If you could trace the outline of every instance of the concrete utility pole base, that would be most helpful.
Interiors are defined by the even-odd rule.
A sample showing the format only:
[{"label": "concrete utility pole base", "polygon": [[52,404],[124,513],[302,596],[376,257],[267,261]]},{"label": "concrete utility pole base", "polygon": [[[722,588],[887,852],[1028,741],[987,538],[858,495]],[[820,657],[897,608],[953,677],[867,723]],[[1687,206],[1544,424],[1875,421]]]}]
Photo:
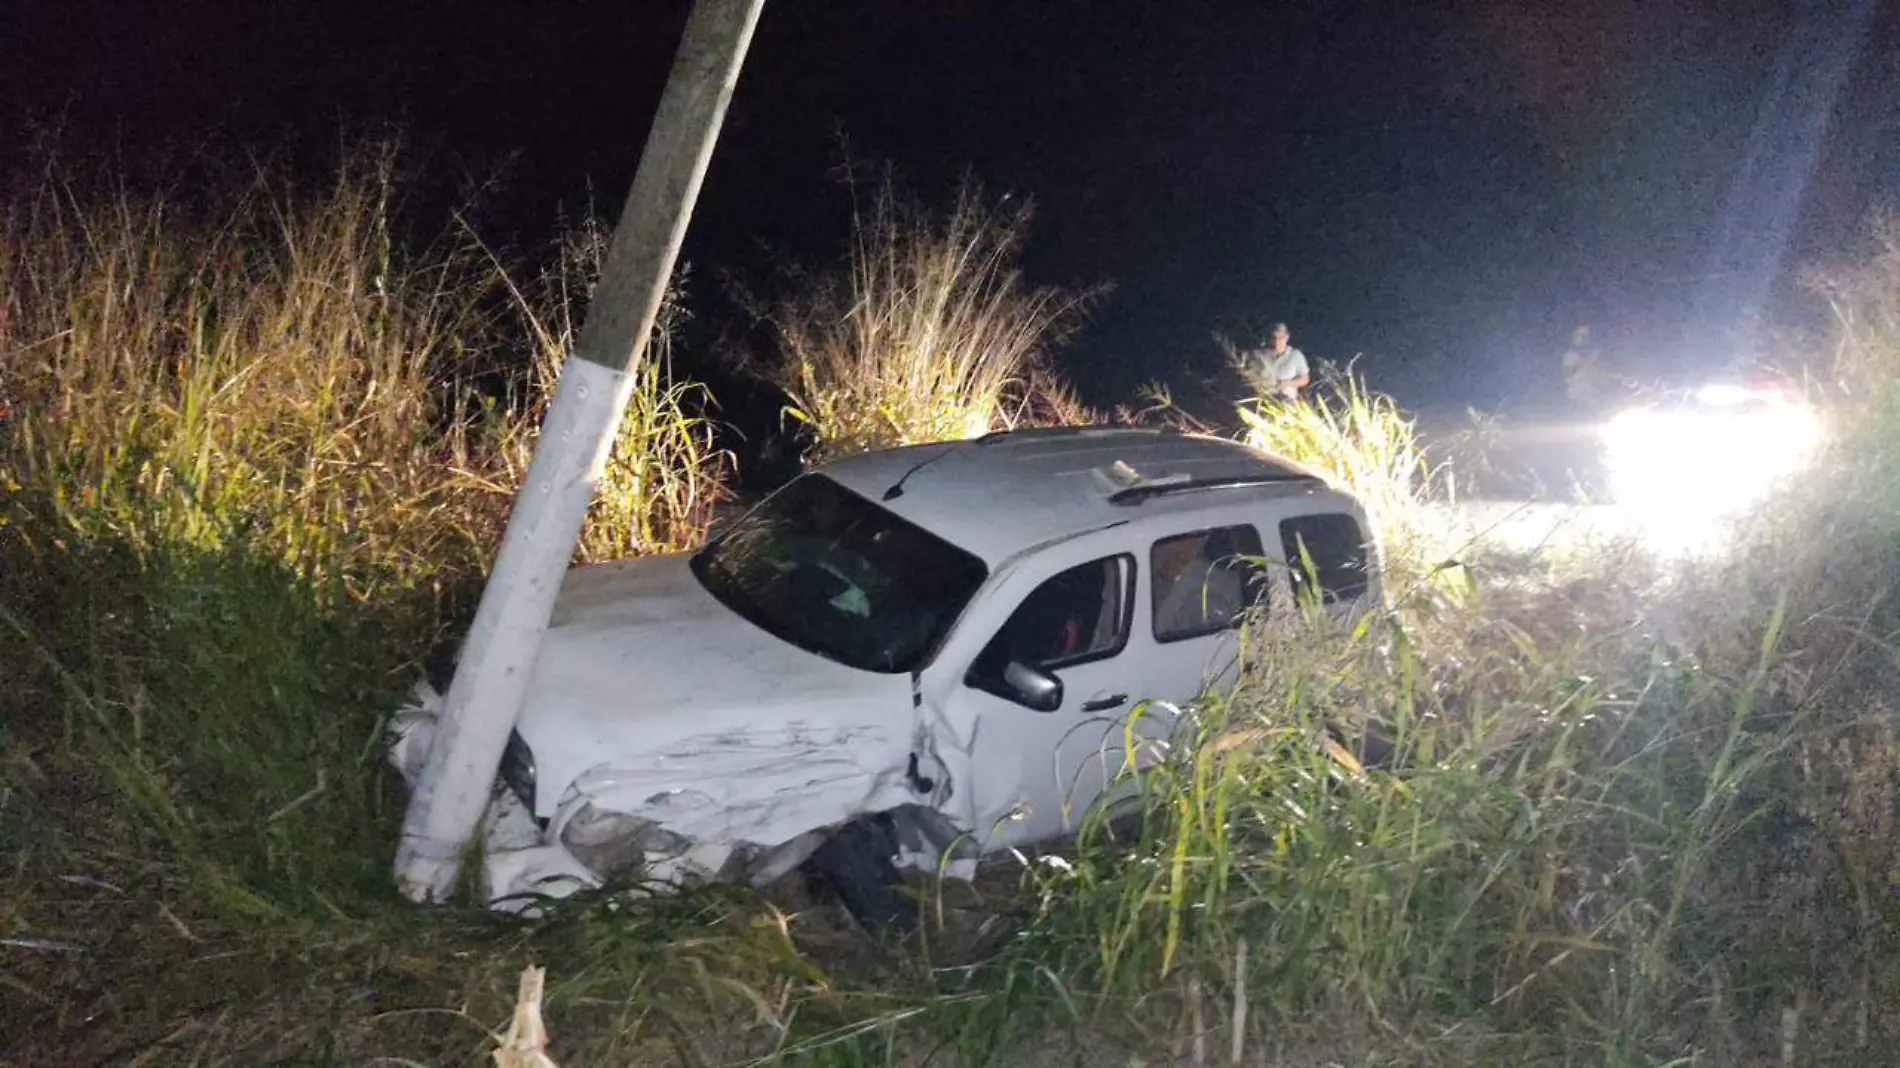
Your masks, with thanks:
[{"label": "concrete utility pole base", "polygon": [[459,877],[463,848],[450,844],[405,837],[398,842],[395,865],[399,892],[412,901],[419,903],[441,903],[447,901]]},{"label": "concrete utility pole base", "polygon": [[453,892],[462,855],[489,797],[499,761],[531,676],[531,668],[614,438],[612,431],[626,403],[634,376],[576,358],[562,367],[530,469],[518,497],[430,745],[429,757],[414,787],[397,856],[398,887],[410,900],[440,902]]},{"label": "concrete utility pole base", "polygon": [[440,902],[452,895],[464,854],[487,803],[500,758],[514,724],[554,605],[635,378],[628,371],[642,359],[763,0],[696,0],[587,316],[576,355],[563,365],[525,483],[519,493],[411,796],[394,865],[397,888],[414,902]]}]

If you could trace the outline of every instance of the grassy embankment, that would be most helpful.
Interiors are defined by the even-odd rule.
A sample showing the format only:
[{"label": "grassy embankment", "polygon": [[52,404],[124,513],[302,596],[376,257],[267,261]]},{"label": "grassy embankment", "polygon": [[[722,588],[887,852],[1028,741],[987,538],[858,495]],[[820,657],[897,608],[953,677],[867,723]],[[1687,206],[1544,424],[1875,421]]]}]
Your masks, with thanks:
[{"label": "grassy embankment", "polygon": [[[1466,588],[1401,581],[1396,611],[1356,627],[1290,619],[1252,632],[1244,687],[1200,709],[1153,784],[1143,839],[1115,847],[1092,833],[1065,859],[986,884],[994,920],[980,938],[929,923],[914,943],[877,951],[815,911],[733,889],[607,907],[585,900],[525,927],[467,908],[419,910],[394,899],[386,872],[401,801],[376,754],[379,725],[443,623],[465,604],[522,465],[542,378],[491,404],[465,386],[496,363],[523,368],[565,346],[577,274],[559,271],[515,297],[485,255],[456,238],[417,251],[390,242],[385,181],[358,169],[316,198],[261,185],[197,208],[45,185],[11,205],[0,258],[3,514],[0,536],[0,938],[0,1060],[16,1063],[474,1063],[504,1021],[524,962],[550,968],[548,1014],[561,1064],[726,1063],[762,1055],[797,1064],[1046,1063],[1272,1063],[1322,1055],[1343,1063],[1737,1064],[1792,1047],[1802,1063],[1877,1064],[1895,1036],[1894,651],[1900,510],[1892,422],[1900,363],[1900,250],[1890,244],[1833,287],[1841,314],[1826,475],[1776,497],[1727,559],[1662,576],[1621,558]],[[982,382],[1021,381],[1058,299],[1025,295],[1012,274],[928,270],[874,213],[837,288],[811,301],[793,396],[831,449],[987,426],[1013,410]],[[690,396],[654,367],[587,545],[592,554],[692,541],[721,473]],[[1355,482],[1396,527],[1420,476],[1396,410],[1367,395],[1296,412],[1276,443]],[[996,309],[1024,362],[1002,375],[973,362],[947,386],[918,387],[917,367],[862,374],[887,337],[929,337],[934,309]],[[1368,771],[1322,732],[1374,720],[1397,744],[1393,764]],[[956,239],[1007,267],[1011,245],[977,231]],[[836,328],[873,308],[908,314],[903,326]],[[955,398],[915,417],[890,415],[916,394]]]}]

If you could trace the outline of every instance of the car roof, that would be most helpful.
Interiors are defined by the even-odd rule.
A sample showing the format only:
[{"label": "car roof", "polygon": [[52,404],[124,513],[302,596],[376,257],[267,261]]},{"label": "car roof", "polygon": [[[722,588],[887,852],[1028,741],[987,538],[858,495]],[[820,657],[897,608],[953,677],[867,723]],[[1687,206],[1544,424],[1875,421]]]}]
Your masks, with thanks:
[{"label": "car roof", "polygon": [[1198,511],[1242,493],[1254,499],[1318,496],[1342,510],[1358,512],[1353,499],[1307,468],[1235,441],[1165,429],[1098,427],[1057,427],[1001,432],[973,440],[922,444],[867,453],[832,462],[817,470],[848,488],[995,565],[1026,549],[1148,515]]}]

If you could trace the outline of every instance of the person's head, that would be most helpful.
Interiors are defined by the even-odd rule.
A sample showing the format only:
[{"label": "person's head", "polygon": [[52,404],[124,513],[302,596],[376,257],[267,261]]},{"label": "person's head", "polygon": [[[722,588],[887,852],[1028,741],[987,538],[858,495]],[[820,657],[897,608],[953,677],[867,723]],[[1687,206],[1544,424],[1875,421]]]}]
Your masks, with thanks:
[{"label": "person's head", "polygon": [[1284,322],[1276,322],[1270,328],[1268,338],[1270,347],[1276,352],[1285,350],[1288,346],[1290,339],[1290,333],[1287,326]]},{"label": "person's head", "polygon": [[1587,345],[1590,339],[1590,329],[1588,325],[1579,325],[1574,330],[1572,336],[1572,346],[1581,347]]}]

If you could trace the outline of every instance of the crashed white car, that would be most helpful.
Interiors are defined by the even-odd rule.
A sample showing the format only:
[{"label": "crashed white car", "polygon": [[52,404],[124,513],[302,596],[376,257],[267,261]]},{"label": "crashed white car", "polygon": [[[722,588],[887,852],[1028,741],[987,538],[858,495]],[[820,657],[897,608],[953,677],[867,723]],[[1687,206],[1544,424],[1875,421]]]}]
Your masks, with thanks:
[{"label": "crashed white car", "polygon": [[[1232,441],[1166,431],[1069,426],[856,455],[802,475],[761,502],[697,552],[578,567],[567,574],[484,823],[483,889],[497,908],[629,875],[658,884],[707,877],[765,884],[805,864],[863,918],[891,918],[901,868],[969,876],[980,854],[1053,842],[1073,832],[1093,804],[1125,796],[1141,739],[1166,738],[1178,706],[1229,680],[1244,617],[1290,604],[1302,590],[1345,605],[1378,598],[1378,560],[1359,504],[1309,471]],[[412,782],[448,680],[442,663],[396,723],[392,759]]]}]

